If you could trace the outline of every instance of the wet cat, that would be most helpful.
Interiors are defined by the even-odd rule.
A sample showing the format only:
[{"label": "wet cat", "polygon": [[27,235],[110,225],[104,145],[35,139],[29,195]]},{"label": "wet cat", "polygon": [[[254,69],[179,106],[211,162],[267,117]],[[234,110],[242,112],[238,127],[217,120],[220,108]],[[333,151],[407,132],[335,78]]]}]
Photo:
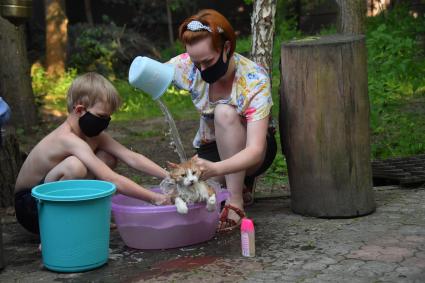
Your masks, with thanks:
[{"label": "wet cat", "polygon": [[167,184],[165,185],[162,183],[161,187],[165,193],[170,194],[171,198],[174,202],[178,212],[182,214],[188,214],[188,209],[187,204],[206,201],[206,207],[208,211],[214,211],[216,208],[216,196],[214,188],[207,182],[200,179],[201,171],[195,164],[193,159],[177,164],[171,162],[167,162],[169,170],[169,178],[165,180]]}]

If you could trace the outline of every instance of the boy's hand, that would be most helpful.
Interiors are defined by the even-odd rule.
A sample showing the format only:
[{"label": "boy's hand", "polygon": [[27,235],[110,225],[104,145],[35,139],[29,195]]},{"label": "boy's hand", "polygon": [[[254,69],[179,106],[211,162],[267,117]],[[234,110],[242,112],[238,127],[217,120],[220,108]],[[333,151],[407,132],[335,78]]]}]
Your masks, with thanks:
[{"label": "boy's hand", "polygon": [[158,205],[170,205],[172,204],[170,196],[161,194],[157,194],[155,198],[152,202],[153,204]]}]

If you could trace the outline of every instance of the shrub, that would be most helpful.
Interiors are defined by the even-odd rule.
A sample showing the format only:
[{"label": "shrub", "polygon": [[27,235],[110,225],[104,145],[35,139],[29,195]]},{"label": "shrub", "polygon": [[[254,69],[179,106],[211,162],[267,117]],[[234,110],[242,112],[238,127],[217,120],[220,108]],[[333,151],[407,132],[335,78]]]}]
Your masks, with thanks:
[{"label": "shrub", "polygon": [[71,26],[69,30],[70,40],[69,59],[68,66],[76,69],[80,74],[89,71],[95,71],[104,75],[110,78],[119,77],[123,78],[127,76],[128,69],[133,59],[137,56],[146,56],[157,59],[160,57],[160,53],[156,49],[149,41],[133,30],[126,27],[127,26],[119,27],[112,22],[108,24],[90,26],[86,24],[78,24]]},{"label": "shrub", "polygon": [[413,102],[418,99],[423,99],[425,86],[425,59],[423,49],[417,45],[421,44],[417,39],[417,35],[425,33],[425,20],[423,16],[416,18],[411,15],[406,7],[401,6],[389,11],[384,12],[373,18],[368,18],[367,35],[369,96],[371,104],[372,152],[373,158],[382,158],[411,155],[425,152],[425,122],[422,113],[410,109]]}]

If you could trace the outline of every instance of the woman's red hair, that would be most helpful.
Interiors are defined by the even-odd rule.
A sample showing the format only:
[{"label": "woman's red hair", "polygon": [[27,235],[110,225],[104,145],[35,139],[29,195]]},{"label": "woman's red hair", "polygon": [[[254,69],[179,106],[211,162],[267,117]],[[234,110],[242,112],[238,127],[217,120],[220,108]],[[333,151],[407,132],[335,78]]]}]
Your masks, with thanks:
[{"label": "woman's red hair", "polygon": [[[206,9],[198,11],[198,13],[189,17],[183,21],[179,28],[179,37],[184,45],[190,44],[189,45],[196,43],[196,42],[209,36],[212,38],[213,47],[216,51],[220,52],[223,46],[225,41],[230,41],[231,46],[229,56],[233,54],[236,44],[236,36],[232,26],[229,22],[223,15],[216,11],[212,9]],[[211,32],[207,31],[208,30],[191,31],[187,29],[187,25],[192,21],[198,21],[207,26],[211,28]],[[224,32],[218,32],[220,27]]]}]

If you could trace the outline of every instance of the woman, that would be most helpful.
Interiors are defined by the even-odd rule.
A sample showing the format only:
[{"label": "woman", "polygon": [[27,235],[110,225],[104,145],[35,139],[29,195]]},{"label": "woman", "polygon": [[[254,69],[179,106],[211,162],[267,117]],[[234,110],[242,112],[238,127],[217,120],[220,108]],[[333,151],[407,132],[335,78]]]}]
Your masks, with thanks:
[{"label": "woman", "polygon": [[215,10],[207,9],[199,12],[183,21],[179,29],[179,36],[186,48],[187,53],[182,54],[172,59],[168,63],[175,66],[174,82],[177,86],[190,92],[194,104],[201,115],[199,129],[193,142],[198,154],[197,163],[203,172],[202,177],[205,179],[213,177],[224,183],[230,192],[230,197],[227,201],[221,213],[218,232],[230,231],[239,227],[242,218],[245,217],[244,206],[253,202],[253,188],[255,184],[255,177],[264,172],[271,164],[276,154],[276,143],[273,129],[270,125],[272,101],[270,81],[265,69],[246,58],[234,52],[236,43],[234,30],[226,18]]}]

